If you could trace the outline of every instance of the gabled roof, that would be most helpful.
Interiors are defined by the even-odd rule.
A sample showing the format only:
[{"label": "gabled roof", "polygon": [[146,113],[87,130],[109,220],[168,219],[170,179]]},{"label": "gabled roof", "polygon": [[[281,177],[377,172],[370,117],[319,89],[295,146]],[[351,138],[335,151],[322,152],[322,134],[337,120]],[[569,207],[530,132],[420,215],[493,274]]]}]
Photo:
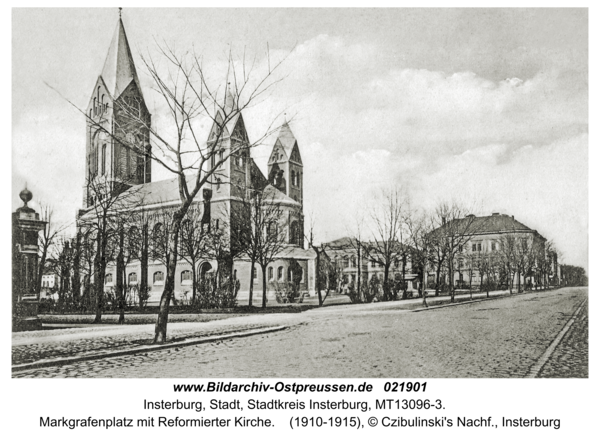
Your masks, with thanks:
[{"label": "gabled roof", "polygon": [[286,195],[272,185],[268,183],[264,189],[264,194],[271,200],[278,202],[283,202],[291,204],[298,206],[302,205],[290,197]]},{"label": "gabled roof", "polygon": [[141,95],[142,89],[139,82],[133,59],[121,17],[119,18],[107,55],[101,75],[114,100],[118,98],[132,81],[134,81]]}]

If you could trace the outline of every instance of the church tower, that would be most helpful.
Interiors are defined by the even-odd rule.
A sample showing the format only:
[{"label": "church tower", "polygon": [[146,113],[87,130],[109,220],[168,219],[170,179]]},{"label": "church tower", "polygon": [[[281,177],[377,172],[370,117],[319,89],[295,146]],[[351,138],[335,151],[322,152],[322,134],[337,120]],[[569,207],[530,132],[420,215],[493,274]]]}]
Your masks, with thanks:
[{"label": "church tower", "polygon": [[[236,198],[244,198],[246,189],[251,185],[250,179],[252,162],[249,152],[249,141],[243,118],[238,106],[237,100],[230,90],[228,85],[225,91],[222,105],[218,105],[215,115],[215,120],[211,129],[207,143],[209,148],[215,148],[215,152],[212,156],[208,166],[216,169],[211,177],[210,181],[213,192],[213,200]],[[219,130],[223,131],[219,136]]]},{"label": "church tower", "polygon": [[105,196],[115,196],[134,185],[143,184],[151,181],[151,168],[149,132],[151,117],[146,105],[119,10],[119,18],[102,71],[96,81],[86,112],[86,182],[84,186],[83,207],[87,208],[93,205],[102,192],[108,192]]},{"label": "church tower", "polygon": [[303,203],[303,166],[297,141],[292,132],[287,121],[281,127],[271,153],[268,164],[268,176],[269,182],[283,193],[302,205]]}]

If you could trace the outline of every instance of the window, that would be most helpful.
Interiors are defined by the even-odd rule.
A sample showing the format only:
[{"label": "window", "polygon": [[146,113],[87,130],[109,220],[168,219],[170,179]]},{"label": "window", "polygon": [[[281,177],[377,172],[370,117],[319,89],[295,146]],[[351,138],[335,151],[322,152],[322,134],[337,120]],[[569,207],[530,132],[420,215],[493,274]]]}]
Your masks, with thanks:
[{"label": "window", "polygon": [[222,167],[224,163],[223,162],[224,153],[223,150],[220,150],[219,153],[219,157],[220,167]]},{"label": "window", "polygon": [[477,245],[477,250],[480,251],[482,250],[482,245],[483,244],[479,243]]},{"label": "window", "polygon": [[354,255],[351,259],[351,266],[352,268],[356,268],[357,266],[357,259]]},{"label": "window", "polygon": [[290,229],[290,242],[291,244],[300,246],[301,242],[300,231],[300,229],[299,225],[297,221],[293,221],[291,224]]},{"label": "window", "polygon": [[497,243],[493,242],[491,244],[491,250],[494,251],[496,250],[496,244]]},{"label": "window", "polygon": [[217,230],[218,232],[219,228],[219,219],[216,219],[215,222],[215,230]]},{"label": "window", "polygon": [[472,252],[476,252],[477,250],[477,244],[472,244]]},{"label": "window", "polygon": [[273,267],[269,267],[268,270],[268,278],[271,282],[274,278],[274,272]]},{"label": "window", "polygon": [[101,159],[102,169],[102,175],[104,175],[106,171],[106,144],[103,144],[102,149],[102,155]]},{"label": "window", "polygon": [[458,247],[458,251],[461,252],[463,252],[463,245],[459,245]]},{"label": "window", "polygon": [[258,276],[257,273],[257,269],[255,266],[253,269],[253,279],[256,280],[257,280]]},{"label": "window", "polygon": [[112,284],[113,282],[113,275],[111,274],[106,274],[105,277],[105,284]]},{"label": "window", "polygon": [[181,272],[181,281],[182,283],[187,282],[191,282],[192,280],[192,272],[188,270]]},{"label": "window", "polygon": [[283,279],[283,267],[279,267],[277,273],[278,271],[278,281],[282,281]]},{"label": "window", "polygon": [[220,189],[221,183],[221,179],[219,178],[217,178],[216,183],[216,190],[219,191]]},{"label": "window", "polygon": [[300,267],[298,271],[300,276],[300,283],[304,283],[304,272],[303,268]]},{"label": "window", "polygon": [[292,186],[293,186],[297,185],[295,184],[296,180],[296,175],[295,171],[292,170],[291,173],[291,182]]},{"label": "window", "polygon": [[164,273],[160,271],[156,272],[155,272],[153,276],[153,284],[162,284],[164,281]]},{"label": "window", "polygon": [[371,268],[375,268],[376,267],[376,263],[373,259],[371,262]]},{"label": "window", "polygon": [[291,267],[288,267],[287,273],[289,274],[287,276],[288,282],[292,282],[293,280],[293,272]]},{"label": "window", "polygon": [[128,284],[137,284],[137,273],[135,272],[131,272],[128,276]]}]

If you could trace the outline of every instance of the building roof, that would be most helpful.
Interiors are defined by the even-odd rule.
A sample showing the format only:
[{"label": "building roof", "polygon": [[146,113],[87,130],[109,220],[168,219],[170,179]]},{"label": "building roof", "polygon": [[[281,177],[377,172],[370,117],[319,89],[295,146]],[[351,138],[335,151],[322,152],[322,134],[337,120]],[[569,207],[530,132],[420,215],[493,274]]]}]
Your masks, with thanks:
[{"label": "building roof", "polygon": [[513,218],[515,217],[504,214],[495,213],[489,216],[483,216],[479,217],[475,216],[468,216],[457,220],[459,225],[464,222],[465,226],[468,224],[471,234],[486,234],[518,231],[533,232],[535,231]]},{"label": "building roof", "polygon": [[297,141],[287,121],[281,126],[275,143],[279,142],[284,149],[286,153],[288,158],[291,158],[292,151]]},{"label": "building roof", "polygon": [[112,95],[113,99],[117,99],[132,81],[135,82],[140,93],[142,93],[142,89],[139,82],[132,55],[123,24],[121,18],[119,18],[107,55],[101,75],[108,90]]}]

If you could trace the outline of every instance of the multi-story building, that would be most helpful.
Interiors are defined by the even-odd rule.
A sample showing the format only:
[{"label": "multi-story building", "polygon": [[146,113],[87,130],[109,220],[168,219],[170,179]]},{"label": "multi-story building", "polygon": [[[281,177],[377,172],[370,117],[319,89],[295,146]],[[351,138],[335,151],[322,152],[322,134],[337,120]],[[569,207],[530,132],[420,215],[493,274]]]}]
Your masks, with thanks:
[{"label": "multi-story building", "polygon": [[[366,249],[377,245],[377,243],[371,242],[363,242],[359,245],[358,240],[348,237],[345,237],[326,243],[322,245],[324,251],[337,268],[340,270],[341,276],[342,289],[346,289],[349,285],[358,282],[359,268],[362,281],[370,281],[373,276],[377,276],[381,282],[384,280],[384,260],[372,252],[370,255]],[[410,250],[406,250],[406,256],[399,253],[390,257],[391,264],[389,270],[389,280],[401,281],[404,272],[404,280],[407,284],[407,290],[411,292],[417,292],[419,279],[418,274],[413,271],[410,255]],[[401,244],[397,244],[399,248]]]},{"label": "multi-story building", "polygon": [[[484,281],[492,280],[502,286],[506,286],[512,275],[512,284],[530,286],[542,283],[552,282],[559,270],[556,254],[546,246],[547,240],[536,231],[528,227],[511,216],[505,214],[493,213],[492,215],[479,217],[471,215],[445,223],[433,232],[442,248],[444,244],[439,239],[453,240],[455,248],[453,250],[453,286],[459,288],[468,286],[477,287]],[[439,253],[445,258],[443,263],[437,264],[435,255],[431,257],[427,274],[427,286],[431,287],[436,283],[438,274],[443,282],[448,282],[448,254]],[[436,251],[432,248],[432,254]]]}]

